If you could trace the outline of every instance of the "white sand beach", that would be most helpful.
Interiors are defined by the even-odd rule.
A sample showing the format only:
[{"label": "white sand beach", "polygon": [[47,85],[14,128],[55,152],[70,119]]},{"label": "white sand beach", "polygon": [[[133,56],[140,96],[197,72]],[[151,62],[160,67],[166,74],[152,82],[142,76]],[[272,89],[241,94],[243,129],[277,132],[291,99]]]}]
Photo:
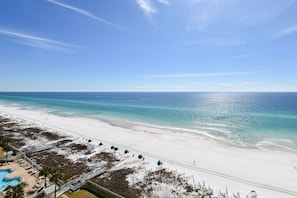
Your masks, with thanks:
[{"label": "white sand beach", "polygon": [[0,105],[0,114],[34,123],[40,127],[50,128],[65,134],[85,138],[91,139],[95,142],[103,142],[117,146],[121,149],[128,149],[133,152],[144,154],[145,160],[152,164],[156,164],[157,160],[163,160],[163,166],[192,177],[193,182],[204,182],[215,190],[225,191],[227,187],[230,194],[238,191],[244,196],[248,194],[251,190],[255,190],[260,198],[289,198],[297,197],[297,153],[284,151],[238,148],[221,144],[205,139],[200,136],[189,133],[180,133],[173,131],[145,126],[135,126],[130,129],[111,125],[95,119],[85,118],[64,117],[50,114],[40,111],[26,110],[16,107]]}]

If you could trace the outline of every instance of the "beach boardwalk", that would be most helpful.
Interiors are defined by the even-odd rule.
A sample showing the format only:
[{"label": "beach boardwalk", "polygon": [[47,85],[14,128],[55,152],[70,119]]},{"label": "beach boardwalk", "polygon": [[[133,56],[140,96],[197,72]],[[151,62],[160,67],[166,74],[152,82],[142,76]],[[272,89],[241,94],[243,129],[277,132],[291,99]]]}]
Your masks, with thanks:
[{"label": "beach boardwalk", "polygon": [[60,190],[56,193],[57,197],[63,194],[69,190],[73,191],[73,192],[81,188],[86,182],[88,180],[95,177],[100,175],[106,172],[107,171],[107,167],[103,166],[101,167],[99,167],[79,177],[72,180],[65,184],[61,186]]}]

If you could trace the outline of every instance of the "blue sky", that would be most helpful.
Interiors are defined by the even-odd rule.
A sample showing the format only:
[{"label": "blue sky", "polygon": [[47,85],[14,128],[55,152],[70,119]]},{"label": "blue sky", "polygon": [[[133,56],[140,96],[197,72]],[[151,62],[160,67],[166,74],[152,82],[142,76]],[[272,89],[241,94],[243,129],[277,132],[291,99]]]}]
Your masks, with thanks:
[{"label": "blue sky", "polygon": [[0,91],[160,91],[164,90],[175,91],[297,91],[297,0],[291,0],[223,0],[86,0],[82,1],[58,0],[2,0],[0,8]]}]

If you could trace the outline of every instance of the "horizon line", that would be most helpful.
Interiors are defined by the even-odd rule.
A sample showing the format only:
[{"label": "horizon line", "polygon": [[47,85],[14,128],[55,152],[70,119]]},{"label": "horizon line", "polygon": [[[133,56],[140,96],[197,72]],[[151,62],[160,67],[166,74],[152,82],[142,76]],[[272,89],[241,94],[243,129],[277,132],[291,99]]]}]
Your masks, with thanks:
[{"label": "horizon line", "polygon": [[218,92],[224,93],[228,92],[241,93],[258,93],[262,92],[269,93],[297,93],[297,90],[223,90],[225,91],[219,90],[97,90],[85,91],[79,90],[73,91],[67,90],[69,91],[54,91],[52,90],[44,91],[3,91],[0,90],[0,93],[101,93],[108,92],[112,93],[112,92],[116,93],[125,92],[136,92],[162,92],[177,92],[184,93],[205,92],[215,92],[220,93]]}]

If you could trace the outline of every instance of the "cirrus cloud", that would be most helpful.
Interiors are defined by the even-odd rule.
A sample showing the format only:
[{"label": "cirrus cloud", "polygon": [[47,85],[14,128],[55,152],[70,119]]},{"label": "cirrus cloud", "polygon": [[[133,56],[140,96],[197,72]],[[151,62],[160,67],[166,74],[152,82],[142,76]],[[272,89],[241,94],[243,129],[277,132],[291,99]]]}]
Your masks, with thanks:
[{"label": "cirrus cloud", "polygon": [[11,38],[14,38],[16,42],[29,46],[47,50],[56,51],[70,51],[71,48],[75,47],[75,45],[70,44],[63,42],[54,40],[47,38],[37,36],[9,30],[0,28],[0,34],[7,36]]},{"label": "cirrus cloud", "polygon": [[231,76],[242,75],[246,75],[256,73],[254,72],[223,72],[221,73],[193,73],[175,74],[165,74],[149,75],[143,76],[141,77],[148,78],[179,78],[196,77],[208,77],[225,76]]}]

